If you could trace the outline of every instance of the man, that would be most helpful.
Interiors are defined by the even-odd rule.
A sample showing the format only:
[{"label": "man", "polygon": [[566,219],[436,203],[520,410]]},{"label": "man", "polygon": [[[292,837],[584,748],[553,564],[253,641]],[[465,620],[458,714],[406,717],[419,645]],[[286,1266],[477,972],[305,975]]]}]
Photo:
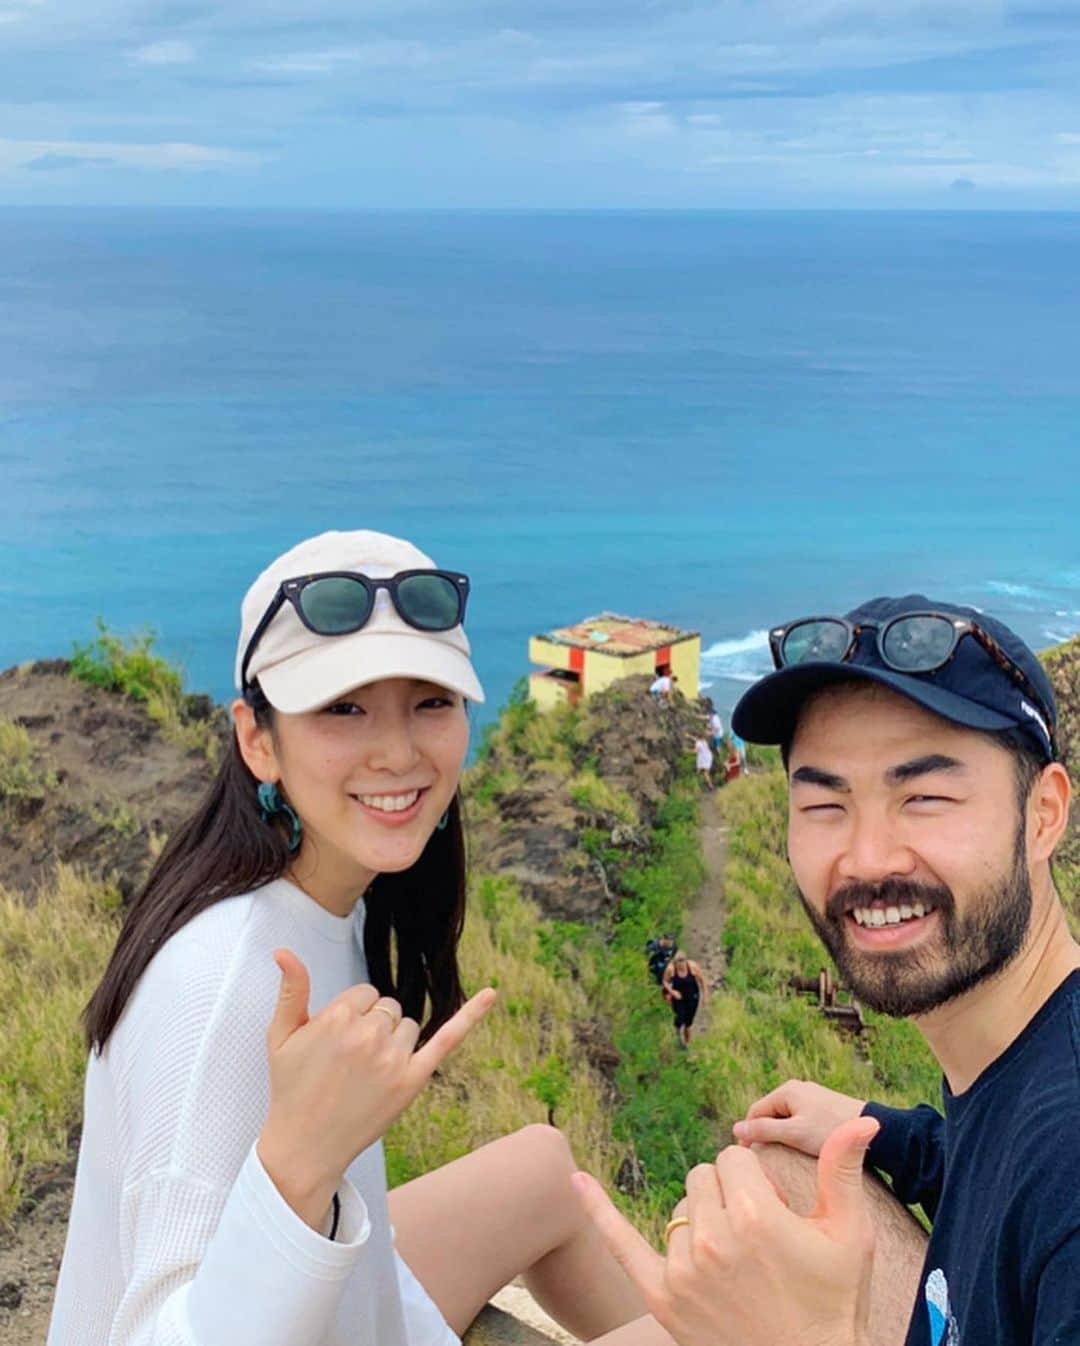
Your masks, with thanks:
[{"label": "man", "polygon": [[709,743],[714,752],[718,755],[723,745],[724,730],[722,718],[714,706],[709,715],[707,721],[707,726],[709,734]]},{"label": "man", "polygon": [[671,699],[673,680],[669,672],[665,671],[658,671],[656,678],[649,686],[649,692],[658,703],[669,703]]},{"label": "man", "polygon": [[1070,934],[1049,863],[1068,821],[1070,785],[1055,748],[1056,708],[1050,683],[1034,655],[1006,626],[978,612],[914,596],[870,601],[841,619],[806,619],[770,633],[776,671],[754,686],[736,707],[733,725],[749,741],[780,744],[790,778],[788,852],[803,906],[854,995],[874,1009],[914,1019],[944,1069],[944,1119],[925,1106],[906,1113],[792,1082],[755,1104],[735,1130],[742,1144],[778,1140],[819,1157],[818,1206],[808,1219],[792,1214],[769,1186],[754,1152],[728,1150],[689,1176],[687,1211],[673,1222],[666,1264],[622,1223],[595,1185],[580,1179],[582,1196],[659,1319],[683,1346],[750,1346],[786,1340],[823,1346],[862,1346],[873,1242],[860,1179],[861,1155],[890,1175],[901,1199],[921,1203],[934,1222],[907,1346],[1044,1346],[1080,1342],[1080,1152],[1075,1129],[1080,1112],[1080,947]]},{"label": "man", "polygon": [[676,950],[676,943],[673,935],[669,933],[663,933],[656,939],[651,939],[645,944],[649,970],[658,986],[663,986],[664,973]]}]

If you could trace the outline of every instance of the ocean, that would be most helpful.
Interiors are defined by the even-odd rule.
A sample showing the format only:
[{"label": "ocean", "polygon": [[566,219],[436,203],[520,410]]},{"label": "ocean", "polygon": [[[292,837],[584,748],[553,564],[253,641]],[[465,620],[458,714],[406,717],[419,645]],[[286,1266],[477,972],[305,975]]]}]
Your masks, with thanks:
[{"label": "ocean", "polygon": [[373,527],[407,536],[474,584],[468,625],[491,716],[527,668],[528,635],[606,609],[667,620],[702,633],[704,682],[725,713],[748,682],[768,668],[765,628],[800,614],[842,612],[873,594],[918,591],[992,610],[1038,647],[1080,631],[1080,339],[1080,215],[971,213],[334,213],[7,209],[0,217],[0,665],[67,654],[103,620],[122,634],[153,627],[161,651],[182,665],[190,688],[229,697],[239,601],[253,575],[285,547],[323,528]]}]

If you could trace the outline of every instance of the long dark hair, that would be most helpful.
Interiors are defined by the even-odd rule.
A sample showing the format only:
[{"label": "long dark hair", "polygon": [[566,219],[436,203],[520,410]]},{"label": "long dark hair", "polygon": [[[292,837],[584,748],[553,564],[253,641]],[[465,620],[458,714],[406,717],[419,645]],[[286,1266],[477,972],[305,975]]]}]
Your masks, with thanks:
[{"label": "long dark hair", "polygon": [[[142,973],[164,942],[200,913],[216,903],[250,891],[284,875],[290,860],[287,828],[261,820],[256,794],[258,783],[242,757],[234,734],[216,778],[195,814],[173,834],[128,911],[104,976],[81,1015],[88,1047],[101,1053]],[[383,994],[399,999],[406,1015],[422,1022],[422,1040],[427,1038],[459,1008],[464,999],[457,962],[457,949],[464,921],[466,862],[460,796],[454,795],[445,829],[435,831],[415,864],[405,871],[378,875],[365,894],[364,948],[371,982]],[[274,712],[261,694],[251,700],[259,726],[272,728]]]}]

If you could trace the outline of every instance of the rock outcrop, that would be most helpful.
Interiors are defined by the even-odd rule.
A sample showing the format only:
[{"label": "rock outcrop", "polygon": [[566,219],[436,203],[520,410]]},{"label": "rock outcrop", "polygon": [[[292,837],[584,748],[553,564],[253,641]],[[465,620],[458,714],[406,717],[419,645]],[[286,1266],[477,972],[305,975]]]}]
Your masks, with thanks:
[{"label": "rock outcrop", "polygon": [[[140,702],[72,679],[67,661],[59,660],[25,665],[0,673],[0,718],[28,732],[33,746],[32,768],[16,790],[0,799],[0,885],[30,897],[41,883],[50,881],[58,861],[72,864],[114,884],[125,901],[141,886],[166,836],[195,809],[213,774],[205,753],[185,749],[170,740]],[[224,712],[207,698],[189,698],[193,715],[209,720],[223,737],[228,723]]]},{"label": "rock outcrop", "polygon": [[[594,921],[618,902],[617,882],[620,865],[648,848],[648,834],[681,766],[691,761],[693,740],[705,731],[704,703],[679,698],[670,705],[656,702],[649,694],[647,676],[629,677],[589,699],[568,737],[567,759],[556,769],[503,739],[496,741],[482,766],[486,780],[494,783],[490,795],[493,808],[473,823],[474,852],[486,870],[512,876],[547,917],[567,921]],[[597,777],[604,788],[590,791],[586,784]]]}]

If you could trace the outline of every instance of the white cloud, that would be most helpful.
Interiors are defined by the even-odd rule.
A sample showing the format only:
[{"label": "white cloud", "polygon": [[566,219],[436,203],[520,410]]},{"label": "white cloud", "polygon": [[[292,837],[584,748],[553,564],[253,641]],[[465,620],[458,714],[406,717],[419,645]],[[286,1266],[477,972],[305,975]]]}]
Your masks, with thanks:
[{"label": "white cloud", "polygon": [[341,68],[359,69],[367,71],[404,69],[415,70],[435,63],[436,55],[429,47],[419,41],[401,40],[383,40],[360,45],[337,47],[314,51],[293,53],[260,62],[257,68],[270,73],[325,73]]},{"label": "white cloud", "polygon": [[90,164],[108,161],[121,166],[152,170],[194,171],[223,168],[243,169],[256,166],[263,161],[263,156],[250,152],[182,142],[165,142],[141,144],[81,141],[0,139],[0,172],[26,168],[36,161],[55,164],[81,162]]},{"label": "white cloud", "polygon": [[152,65],[166,65],[185,64],[191,62],[195,56],[195,49],[189,42],[178,40],[163,40],[142,47],[134,52],[134,59],[137,63]]},{"label": "white cloud", "polygon": [[620,107],[622,132],[630,136],[643,137],[669,136],[677,130],[677,125],[662,103],[649,101],[623,103]]}]

